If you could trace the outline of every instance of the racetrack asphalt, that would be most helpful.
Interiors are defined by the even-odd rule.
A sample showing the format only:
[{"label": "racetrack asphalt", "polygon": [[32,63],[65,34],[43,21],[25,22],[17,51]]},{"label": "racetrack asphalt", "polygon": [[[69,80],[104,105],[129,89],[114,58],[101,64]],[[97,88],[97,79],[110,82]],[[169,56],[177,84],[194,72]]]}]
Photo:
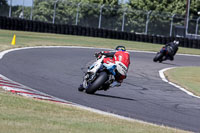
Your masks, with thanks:
[{"label": "racetrack asphalt", "polygon": [[200,66],[200,57],[190,56],[176,55],[174,61],[168,61],[161,63],[157,63],[153,62],[154,53],[130,52],[131,60],[131,64],[129,68],[128,76],[120,87],[115,88],[111,88],[107,91],[98,91],[95,95],[91,95],[78,91],[78,87],[82,81],[83,72],[89,63],[88,62],[94,61],[94,53],[102,50],[98,49],[76,48],[70,48],[64,47],[62,48],[37,48],[13,51],[6,54],[0,61],[0,73],[10,79],[29,87],[59,98],[78,104],[116,114],[153,123],[178,128],[195,132],[200,132],[200,99],[191,96],[171,85],[162,81],[159,75],[159,70],[170,67],[193,66]]}]

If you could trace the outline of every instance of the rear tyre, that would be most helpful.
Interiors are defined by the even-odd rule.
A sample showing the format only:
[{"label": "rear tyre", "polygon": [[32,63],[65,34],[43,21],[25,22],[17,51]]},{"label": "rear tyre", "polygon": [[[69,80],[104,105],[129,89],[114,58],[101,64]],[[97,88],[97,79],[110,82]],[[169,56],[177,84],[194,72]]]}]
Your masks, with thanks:
[{"label": "rear tyre", "polygon": [[106,72],[101,72],[94,82],[86,89],[86,93],[90,94],[94,94],[105,82],[108,78],[108,76]]}]

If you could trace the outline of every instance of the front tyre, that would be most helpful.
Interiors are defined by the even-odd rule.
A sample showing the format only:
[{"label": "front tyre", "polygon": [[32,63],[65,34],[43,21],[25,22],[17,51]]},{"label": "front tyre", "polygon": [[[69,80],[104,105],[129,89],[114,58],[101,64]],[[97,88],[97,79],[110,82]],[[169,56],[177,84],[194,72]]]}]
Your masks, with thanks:
[{"label": "front tyre", "polygon": [[106,81],[108,78],[108,76],[106,72],[101,72],[94,82],[86,89],[86,93],[90,94],[94,94]]},{"label": "front tyre", "polygon": [[163,55],[163,53],[159,53],[161,52],[157,53],[153,60],[154,62],[161,61],[162,61]]}]

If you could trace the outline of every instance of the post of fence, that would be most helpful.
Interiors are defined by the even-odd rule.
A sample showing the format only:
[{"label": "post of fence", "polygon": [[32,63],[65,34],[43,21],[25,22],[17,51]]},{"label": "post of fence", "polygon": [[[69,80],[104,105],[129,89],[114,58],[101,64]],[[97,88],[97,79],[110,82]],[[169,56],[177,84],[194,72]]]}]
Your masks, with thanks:
[{"label": "post of fence", "polygon": [[24,0],[23,0],[22,11],[22,19],[24,19]]},{"label": "post of fence", "polygon": [[34,1],[33,3],[34,0],[32,0],[31,12],[30,16],[30,20],[32,20],[32,15],[33,9],[33,5]]},{"label": "post of fence", "polygon": [[196,21],[196,27],[195,34],[198,35],[198,25],[200,18],[199,16]]},{"label": "post of fence", "polygon": [[78,23],[79,12],[79,8],[81,3],[82,2],[78,3],[77,8],[76,20],[76,24],[75,25],[79,24]]},{"label": "post of fence", "polygon": [[185,34],[187,37],[188,33],[188,29],[189,21],[190,7],[190,0],[187,0],[187,12],[186,16],[187,14],[186,19],[186,27]]},{"label": "post of fence", "polygon": [[173,14],[171,18],[170,33],[170,38],[172,36],[173,24],[173,20],[176,14]]},{"label": "post of fence", "polygon": [[52,22],[54,25],[55,21],[56,9],[56,5],[58,1],[59,0],[56,0],[54,4],[54,11],[53,18],[53,22]]},{"label": "post of fence", "polygon": [[148,30],[149,18],[150,15],[152,11],[148,11],[147,13],[147,17],[145,29],[145,33],[147,36]]},{"label": "post of fence", "polygon": [[101,28],[101,20],[102,14],[102,10],[104,6],[104,3],[100,8],[99,23],[98,28]]},{"label": "post of fence", "polygon": [[12,0],[10,0],[10,4],[9,11],[9,17],[11,17],[12,9]]},{"label": "post of fence", "polygon": [[120,31],[124,31],[125,18],[126,12],[128,8],[126,7],[124,10],[123,15],[122,26],[122,30]]}]

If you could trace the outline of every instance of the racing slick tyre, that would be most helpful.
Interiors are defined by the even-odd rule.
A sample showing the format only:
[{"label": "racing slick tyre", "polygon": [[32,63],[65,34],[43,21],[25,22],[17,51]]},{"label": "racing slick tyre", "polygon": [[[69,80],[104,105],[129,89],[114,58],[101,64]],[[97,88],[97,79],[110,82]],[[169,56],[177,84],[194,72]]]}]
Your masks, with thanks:
[{"label": "racing slick tyre", "polygon": [[157,53],[153,60],[155,62],[160,61],[158,62],[162,62],[163,54],[164,53]]},{"label": "racing slick tyre", "polygon": [[94,94],[105,82],[108,78],[108,76],[106,72],[101,72],[94,82],[86,89],[86,93],[90,94]]}]

